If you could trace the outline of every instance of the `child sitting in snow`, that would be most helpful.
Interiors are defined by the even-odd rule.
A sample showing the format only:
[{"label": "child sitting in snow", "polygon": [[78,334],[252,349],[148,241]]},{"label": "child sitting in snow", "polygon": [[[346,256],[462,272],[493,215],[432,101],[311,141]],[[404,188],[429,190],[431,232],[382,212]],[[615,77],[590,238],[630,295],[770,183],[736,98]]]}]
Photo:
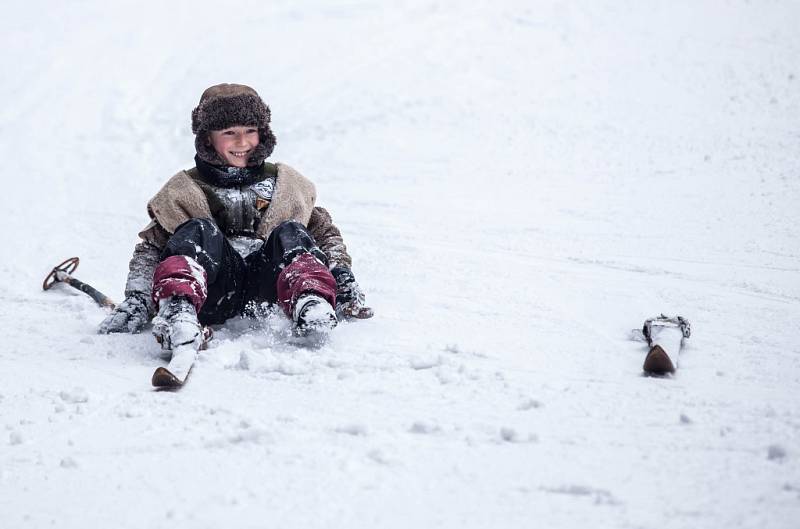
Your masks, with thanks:
[{"label": "child sitting in snow", "polygon": [[277,142],[270,128],[270,110],[252,87],[223,83],[206,89],[192,115],[192,130],[195,135],[196,167],[175,174],[147,204],[151,222],[139,235],[142,240],[135,248],[125,289],[125,300],[100,324],[100,333],[139,332],[155,314],[153,333],[166,349],[202,340],[202,325],[217,324],[242,313],[252,303],[277,303],[293,321],[296,334],[324,333],[336,326],[339,317],[370,318],[371,310],[364,305],[364,295],[351,272],[351,262],[340,232],[325,209],[315,205],[315,185],[286,164],[265,162]]}]

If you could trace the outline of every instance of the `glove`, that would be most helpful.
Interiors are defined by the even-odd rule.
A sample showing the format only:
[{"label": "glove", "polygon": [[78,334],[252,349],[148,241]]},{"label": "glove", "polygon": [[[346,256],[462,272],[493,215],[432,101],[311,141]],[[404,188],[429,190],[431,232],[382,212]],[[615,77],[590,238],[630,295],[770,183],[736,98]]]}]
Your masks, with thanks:
[{"label": "glove", "polygon": [[120,333],[138,333],[148,322],[150,318],[150,313],[148,307],[148,298],[146,294],[139,292],[133,292],[123,302],[116,306],[112,313],[107,316],[101,323],[98,330],[99,334]]},{"label": "glove", "polygon": [[352,318],[361,319],[366,319],[374,316],[374,311],[365,305],[365,296],[362,290],[356,281],[352,272],[349,268],[343,267],[336,267],[330,270],[336,281],[337,286],[336,305],[336,312],[340,319],[348,319]]}]

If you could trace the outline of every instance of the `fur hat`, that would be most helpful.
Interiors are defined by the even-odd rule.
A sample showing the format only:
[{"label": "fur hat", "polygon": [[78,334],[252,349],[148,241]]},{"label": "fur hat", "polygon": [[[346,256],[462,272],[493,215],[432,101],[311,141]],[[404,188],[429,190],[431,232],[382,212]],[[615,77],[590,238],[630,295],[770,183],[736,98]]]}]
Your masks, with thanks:
[{"label": "fur hat", "polygon": [[253,88],[243,85],[225,83],[209,87],[202,94],[198,105],[192,112],[192,131],[196,135],[195,144],[198,157],[204,161],[213,165],[223,166],[228,164],[214,149],[210,140],[209,131],[220,130],[234,126],[256,126],[259,131],[259,143],[248,161],[248,166],[259,166],[272,152],[277,141],[269,126],[271,114],[268,107]]}]

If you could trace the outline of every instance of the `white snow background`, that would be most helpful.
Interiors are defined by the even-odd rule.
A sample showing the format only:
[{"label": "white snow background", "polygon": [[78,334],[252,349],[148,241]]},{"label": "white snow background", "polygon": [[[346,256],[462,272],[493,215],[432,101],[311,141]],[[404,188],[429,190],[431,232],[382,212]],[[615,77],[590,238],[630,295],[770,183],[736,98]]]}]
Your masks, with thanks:
[{"label": "white snow background", "polygon": [[[0,230],[0,527],[148,527],[791,528],[800,526],[800,237],[800,4],[795,1],[409,1],[63,2],[34,0],[4,4],[0,28],[0,169],[3,224]],[[170,175],[193,164],[190,113],[204,88],[223,81],[255,86],[271,108],[278,145],[271,159],[290,164],[316,182],[320,203],[331,211],[354,257],[354,270],[377,314],[369,321],[342,324],[320,350],[291,346],[268,326],[239,319],[219,329],[181,393],[153,392],[148,379],[161,360],[151,334],[99,336],[95,329],[106,313],[86,296],[62,285],[43,293],[40,282],[53,265],[76,254],[83,260],[74,275],[120,301],[136,233],[146,222],[145,202]],[[628,334],[658,312],[684,315],[695,328],[674,378],[642,377],[645,346]]]}]

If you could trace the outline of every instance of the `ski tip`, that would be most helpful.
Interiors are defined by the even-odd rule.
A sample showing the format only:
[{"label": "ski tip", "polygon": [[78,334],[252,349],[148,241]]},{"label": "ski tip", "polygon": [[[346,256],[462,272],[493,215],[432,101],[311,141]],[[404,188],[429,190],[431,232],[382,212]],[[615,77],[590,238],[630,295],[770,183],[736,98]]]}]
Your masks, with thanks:
[{"label": "ski tip", "polygon": [[158,367],[153,374],[151,382],[154,387],[161,389],[179,389],[184,383],[169,371],[163,367]]},{"label": "ski tip", "polygon": [[643,367],[644,372],[649,375],[662,375],[672,374],[675,372],[675,368],[666,351],[659,345],[656,345],[651,348],[646,357]]}]

